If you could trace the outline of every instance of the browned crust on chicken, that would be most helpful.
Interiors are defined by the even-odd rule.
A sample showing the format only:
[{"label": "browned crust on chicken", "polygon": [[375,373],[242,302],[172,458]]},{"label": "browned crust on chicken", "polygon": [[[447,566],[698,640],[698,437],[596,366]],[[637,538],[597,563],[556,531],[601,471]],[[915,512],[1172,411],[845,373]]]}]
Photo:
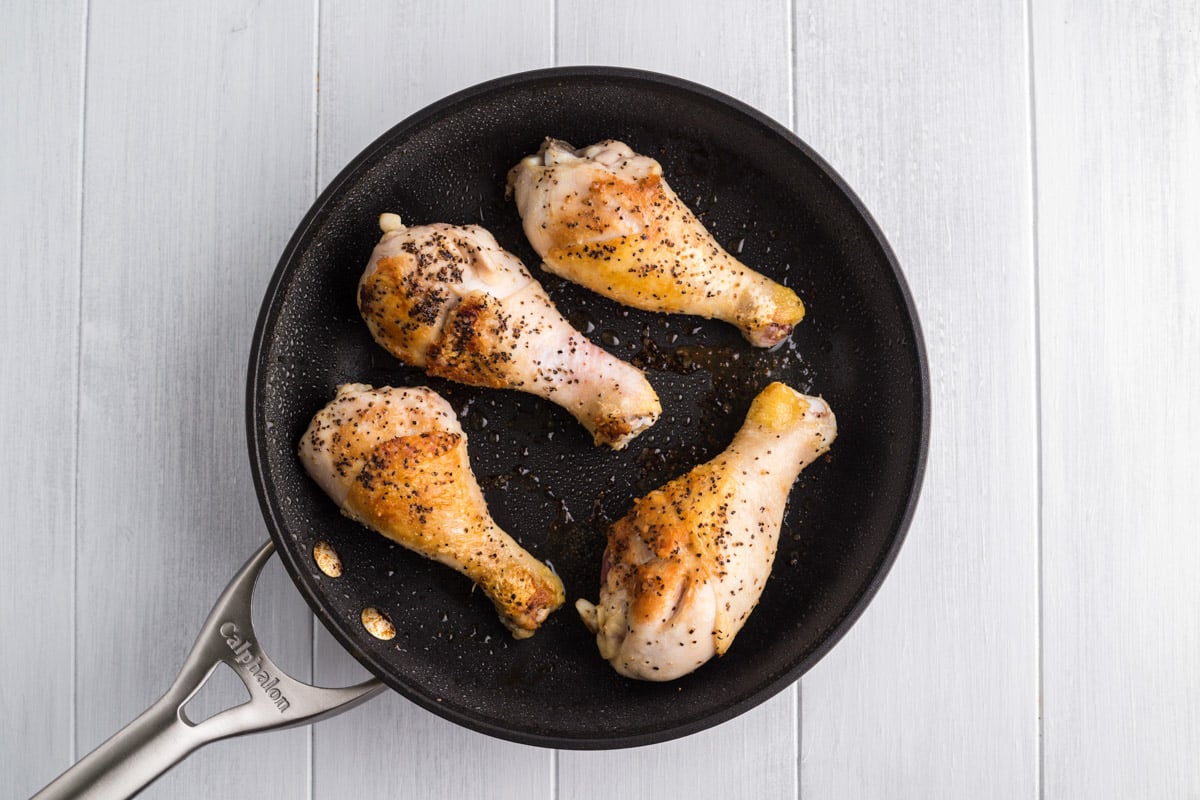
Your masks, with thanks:
[{"label": "browned crust on chicken", "polygon": [[[531,634],[565,598],[561,582],[542,564],[540,570],[499,569],[495,566],[515,556],[512,540],[482,513],[471,481],[464,436],[452,433],[432,432],[395,438],[374,448],[351,486],[345,506],[348,514],[407,546],[418,549],[435,558],[454,557],[493,602],[506,625],[518,636]],[[471,541],[470,553],[464,558],[460,542]]]},{"label": "browned crust on chicken", "polygon": [[[712,464],[703,464],[639,499],[625,516],[610,527],[605,558],[613,575],[609,582],[614,585],[632,580],[634,599],[629,610],[629,620],[635,624],[668,618],[687,600],[689,589],[725,574],[721,548],[728,526],[729,503],[734,494],[733,482]],[[724,630],[723,617],[718,610],[716,630],[701,633],[717,637],[719,654],[724,652],[732,641],[734,634]]]},{"label": "browned crust on chicken", "polygon": [[481,292],[475,292],[464,297],[447,318],[441,334],[429,349],[425,367],[428,374],[472,385],[493,388],[512,388],[512,353],[497,348],[495,343],[514,336],[519,338],[519,330],[512,330],[510,316],[504,312],[502,304],[495,298]]},{"label": "browned crust on chicken", "polygon": [[613,176],[591,181],[588,192],[572,195],[565,205],[545,222],[545,231],[560,247],[610,237],[613,212],[649,223],[665,220],[671,211],[688,211],[673,193],[668,196],[664,191],[664,184],[660,176],[649,175],[632,182]]},{"label": "browned crust on chicken", "polygon": [[628,437],[635,432],[635,427],[627,416],[613,414],[597,422],[594,433],[594,438],[597,443],[620,441]]},{"label": "browned crust on chicken", "polygon": [[[425,366],[427,352],[436,342],[452,300],[449,288],[423,287],[419,279],[419,270],[410,269],[406,257],[394,256],[379,259],[375,272],[363,280],[359,288],[359,307],[362,315],[376,340],[384,343],[391,353],[405,362],[420,367]],[[420,256],[413,254],[414,258],[420,263]]]}]

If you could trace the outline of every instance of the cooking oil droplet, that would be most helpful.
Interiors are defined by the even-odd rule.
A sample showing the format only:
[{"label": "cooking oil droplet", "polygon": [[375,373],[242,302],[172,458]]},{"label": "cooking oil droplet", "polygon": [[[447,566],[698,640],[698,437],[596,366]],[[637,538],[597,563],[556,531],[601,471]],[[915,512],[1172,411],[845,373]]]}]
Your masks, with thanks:
[{"label": "cooking oil droplet", "polygon": [[586,334],[590,334],[595,330],[596,326],[590,316],[581,311],[574,311],[568,316],[568,320],[573,327]]}]

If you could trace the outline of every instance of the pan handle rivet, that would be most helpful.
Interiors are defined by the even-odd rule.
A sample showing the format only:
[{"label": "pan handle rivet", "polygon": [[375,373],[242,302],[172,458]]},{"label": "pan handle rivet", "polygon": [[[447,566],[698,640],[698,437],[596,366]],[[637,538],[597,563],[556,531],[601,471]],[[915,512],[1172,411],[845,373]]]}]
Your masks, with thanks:
[{"label": "pan handle rivet", "polygon": [[323,540],[316,542],[313,548],[313,558],[319,569],[328,577],[337,578],[342,575],[342,562],[337,552],[329,542]]},{"label": "pan handle rivet", "polygon": [[396,630],[393,624],[384,614],[374,607],[366,607],[361,614],[361,621],[364,627],[372,635],[381,640],[389,640],[395,637]]}]

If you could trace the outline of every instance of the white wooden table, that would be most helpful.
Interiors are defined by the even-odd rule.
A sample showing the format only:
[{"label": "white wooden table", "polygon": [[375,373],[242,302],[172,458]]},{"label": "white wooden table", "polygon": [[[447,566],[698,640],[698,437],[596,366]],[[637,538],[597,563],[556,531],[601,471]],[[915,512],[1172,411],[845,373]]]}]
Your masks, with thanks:
[{"label": "white wooden table", "polygon": [[[933,389],[933,439],[921,505],[897,565],[859,624],[801,683],[738,719],[687,739],[626,752],[556,752],[497,741],[454,726],[391,694],[321,725],[222,743],[197,754],[150,789],[148,797],[411,797],[1200,798],[1200,77],[1200,7],[1194,1],[1130,3],[1081,0],[665,2],[593,1],[464,2],[17,0],[0,12],[0,344],[0,437],[6,566],[0,581],[0,795],[26,797],[159,697],[223,582],[265,536],[244,455],[243,391],[250,336],[263,290],[287,237],[319,190],[366,142],[426,103],[485,78],[555,64],[619,64],[673,73],[727,91],[786,123],[825,156],[865,200],[893,244],[913,289],[927,336]],[[298,676],[333,686],[363,673],[319,626],[276,564],[256,600],[269,651]],[[237,696],[229,682],[202,698],[213,709]]]}]

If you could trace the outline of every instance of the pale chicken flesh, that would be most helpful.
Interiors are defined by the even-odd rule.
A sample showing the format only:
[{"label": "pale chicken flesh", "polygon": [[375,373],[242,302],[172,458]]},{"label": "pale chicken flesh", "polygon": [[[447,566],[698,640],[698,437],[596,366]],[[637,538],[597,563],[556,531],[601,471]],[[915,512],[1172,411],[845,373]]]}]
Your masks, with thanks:
[{"label": "pale chicken flesh", "polygon": [[309,474],[348,516],[408,548],[469,576],[492,602],[504,624],[518,640],[532,635],[549,614],[563,604],[565,596],[561,581],[549,567],[532,556],[494,522],[469,464],[466,437],[450,405],[430,388],[375,388],[362,384],[340,385],[335,398],[314,416],[299,445],[299,457]]},{"label": "pale chicken flesh", "polygon": [[599,603],[577,600],[576,607],[587,627],[595,633],[600,653],[622,676],[663,682],[685,675],[728,649],[759,600],[771,570],[787,497],[800,471],[828,450],[836,435],[836,418],[821,398],[802,395],[781,383],[772,383],[754,399],[743,426],[723,453],[640,499],[626,516],[611,526],[603,562]]},{"label": "pale chicken flesh", "polygon": [[733,323],[755,346],[771,347],[786,338],[804,315],[804,306],[795,292],[744,265],[722,248],[663,178],[661,164],[618,141],[608,140],[577,150],[566,142],[548,138],[538,153],[525,158],[509,171],[508,187],[515,197],[525,232],[547,270],[619,302],[644,310],[691,314]]},{"label": "pale chicken flesh", "polygon": [[656,421],[662,410],[656,393],[641,371],[594,344],[566,321],[519,259],[501,248],[489,232],[480,227],[439,224],[404,227],[396,215],[386,214],[379,219],[384,232],[359,283],[358,304],[363,317],[376,341],[398,358],[433,375],[474,386],[519,389],[561,405],[585,426],[595,441],[619,449]]}]

